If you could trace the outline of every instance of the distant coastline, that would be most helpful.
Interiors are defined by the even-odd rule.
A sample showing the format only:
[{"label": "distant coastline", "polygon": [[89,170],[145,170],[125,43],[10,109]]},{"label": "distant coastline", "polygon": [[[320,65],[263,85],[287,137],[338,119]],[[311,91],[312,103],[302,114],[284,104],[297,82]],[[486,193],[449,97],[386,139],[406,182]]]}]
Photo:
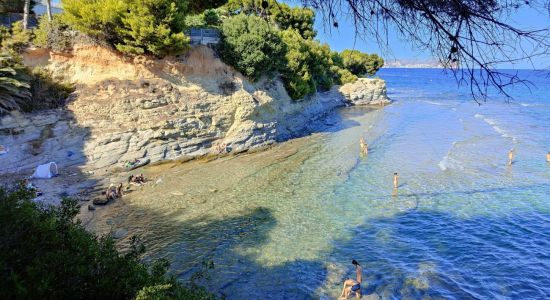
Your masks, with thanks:
[{"label": "distant coastline", "polygon": [[422,60],[424,61],[417,60],[419,61],[413,60],[395,60],[391,61],[387,60],[384,65],[383,68],[429,68],[440,69],[444,68],[442,64],[440,62],[433,60]]}]

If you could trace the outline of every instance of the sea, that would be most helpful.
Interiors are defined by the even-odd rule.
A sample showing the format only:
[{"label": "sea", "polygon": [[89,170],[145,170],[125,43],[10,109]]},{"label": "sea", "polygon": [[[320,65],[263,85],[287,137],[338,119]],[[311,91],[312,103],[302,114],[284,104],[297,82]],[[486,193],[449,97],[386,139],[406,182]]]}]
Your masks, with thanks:
[{"label": "sea", "polygon": [[[510,98],[492,91],[486,101],[475,101],[467,84],[458,82],[452,74],[439,69],[381,69],[376,76],[386,80],[388,95],[394,102],[381,108],[354,107],[342,108],[327,116],[313,133],[275,146],[269,150],[219,159],[153,167],[144,172],[156,180],[149,188],[130,194],[123,205],[99,212],[90,227],[100,232],[123,230],[140,235],[147,249],[147,259],[166,258],[172,263],[170,272],[183,282],[192,281],[227,299],[338,299],[345,278],[356,278],[352,259],[358,260],[363,269],[362,292],[364,299],[550,299],[550,164],[545,160],[550,148],[550,78],[543,72],[520,70],[517,74],[531,83],[509,89]],[[368,156],[360,153],[359,140],[362,136],[369,144]],[[400,185],[393,190],[393,175],[397,171]],[[508,153],[513,148],[515,155],[512,165],[508,165]]]}]

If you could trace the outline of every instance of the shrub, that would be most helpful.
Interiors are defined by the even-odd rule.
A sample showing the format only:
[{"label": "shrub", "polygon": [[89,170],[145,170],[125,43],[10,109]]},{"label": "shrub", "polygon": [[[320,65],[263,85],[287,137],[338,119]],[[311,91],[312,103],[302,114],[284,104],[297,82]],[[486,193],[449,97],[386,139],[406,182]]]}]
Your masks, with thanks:
[{"label": "shrub", "polygon": [[221,9],[207,9],[203,13],[192,15],[187,15],[185,18],[185,28],[217,28],[221,25],[222,21],[221,15],[225,12]]},{"label": "shrub", "polygon": [[110,42],[118,41],[117,33],[115,29],[121,26],[121,21],[122,15],[128,11],[129,7],[128,1],[112,0],[97,0],[93,1],[83,0],[62,0],[61,2],[64,10],[61,16],[62,21],[85,34],[104,39]]},{"label": "shrub", "polygon": [[298,30],[289,29],[281,32],[282,39],[287,46],[286,63],[284,70],[282,72],[284,84],[291,98],[295,100],[299,99],[318,90],[328,90],[335,84],[351,82],[357,79],[350,73],[340,68],[333,59],[334,55],[327,44],[321,44],[317,41],[312,39],[303,39]]},{"label": "shrub", "polygon": [[29,109],[29,104],[32,98],[32,94],[30,90],[29,78],[26,75],[24,71],[24,67],[20,64],[13,57],[6,53],[2,53],[0,56],[0,115],[1,115],[13,110],[25,110]]},{"label": "shrub", "polygon": [[342,52],[341,57],[342,55],[343,66],[355,75],[361,76],[364,75],[368,75],[372,76],[383,66],[384,62],[382,58],[375,54],[368,55],[370,54],[363,53],[357,50],[349,50],[347,49]]},{"label": "shrub", "polygon": [[119,253],[112,238],[108,237],[99,238],[85,230],[82,224],[75,217],[79,211],[77,200],[63,199],[59,207],[42,207],[32,201],[34,194],[21,185],[9,192],[0,187],[0,272],[1,276],[0,288],[5,299],[134,299],[136,295],[140,299],[210,299],[214,297],[203,289],[188,289],[177,283],[174,278],[166,276],[167,262],[161,260],[148,267],[138,259],[144,250],[134,238],[130,252],[123,254]]},{"label": "shrub", "polygon": [[209,9],[217,8],[227,3],[229,1],[227,0],[192,0],[194,1],[189,1],[188,7],[188,11],[191,13],[201,13],[206,10]]},{"label": "shrub", "polygon": [[12,24],[11,34],[5,36],[2,40],[2,48],[8,51],[15,56],[22,53],[24,49],[28,47],[32,39],[32,34],[30,30],[24,30],[23,27],[22,21],[19,21]]},{"label": "shrub", "polygon": [[39,22],[38,27],[34,32],[35,37],[33,41],[34,46],[49,48],[58,52],[64,52],[70,50],[72,47],[75,34],[70,28],[58,15],[54,15],[51,21],[44,17],[41,18]]},{"label": "shrub", "polygon": [[270,5],[270,12],[272,15],[272,19],[280,26],[282,30],[289,29],[294,29],[305,39],[312,39],[316,37],[316,32],[314,29],[315,14],[313,10],[306,8],[295,7],[291,8],[287,4],[281,3],[274,3]]},{"label": "shrub", "polygon": [[8,28],[4,26],[0,25],[0,45],[1,45],[3,40],[10,37],[10,32],[9,28]]},{"label": "shrub", "polygon": [[221,23],[221,21],[220,17],[216,11],[217,10],[209,9],[204,12],[204,20],[206,25],[208,26],[215,27],[220,25]]},{"label": "shrub", "polygon": [[113,0],[98,0],[94,1],[84,0],[62,0],[64,10],[62,17],[66,23],[85,34],[105,40],[118,50],[129,55],[150,54],[160,57],[172,54],[178,54],[186,50],[188,45],[188,38],[183,34],[184,24],[184,15],[187,5],[187,0],[131,0],[127,1]]},{"label": "shrub", "polygon": [[220,55],[224,61],[233,66],[242,73],[254,81],[258,80],[263,74],[270,75],[275,73],[284,62],[285,46],[280,37],[272,26],[260,17],[241,14],[224,21],[221,27],[221,40],[218,48]]},{"label": "shrub", "polygon": [[117,49],[125,54],[136,55],[148,53],[160,57],[180,54],[186,50],[190,40],[183,34],[184,24],[184,17],[185,1],[155,0],[134,0],[130,6],[128,12],[123,14],[121,19],[122,25],[117,31],[123,39],[115,44]]}]

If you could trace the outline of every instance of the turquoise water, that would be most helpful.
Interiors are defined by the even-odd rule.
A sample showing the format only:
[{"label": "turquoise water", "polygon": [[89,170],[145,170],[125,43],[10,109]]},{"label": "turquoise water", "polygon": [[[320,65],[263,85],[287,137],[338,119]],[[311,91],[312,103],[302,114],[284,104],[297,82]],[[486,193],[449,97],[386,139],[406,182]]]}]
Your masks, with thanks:
[{"label": "turquoise water", "polygon": [[[497,96],[481,107],[470,99],[466,88],[459,89],[453,79],[437,70],[406,70],[384,69],[378,75],[387,81],[389,95],[396,103],[379,110],[355,107],[342,109],[329,116],[316,133],[275,147],[265,152],[226,158],[206,163],[198,162],[147,169],[146,174],[156,183],[132,194],[119,204],[98,212],[92,227],[99,231],[124,229],[140,234],[149,250],[149,257],[166,257],[173,263],[172,270],[180,279],[187,280],[203,268],[201,261],[213,261],[215,267],[201,283],[213,291],[230,299],[333,299],[339,296],[342,281],[353,274],[351,259],[357,259],[364,267],[363,295],[375,294],[382,299],[542,299],[550,297],[550,168],[544,157],[550,149],[550,79],[534,73],[525,73],[538,86],[531,94],[519,87],[512,91],[516,97],[510,104]],[[360,156],[358,141],[363,135],[369,144],[369,156]],[[397,193],[392,190],[392,172],[400,172],[400,185]],[[507,167],[507,153],[513,147],[517,153],[514,164]]]}]

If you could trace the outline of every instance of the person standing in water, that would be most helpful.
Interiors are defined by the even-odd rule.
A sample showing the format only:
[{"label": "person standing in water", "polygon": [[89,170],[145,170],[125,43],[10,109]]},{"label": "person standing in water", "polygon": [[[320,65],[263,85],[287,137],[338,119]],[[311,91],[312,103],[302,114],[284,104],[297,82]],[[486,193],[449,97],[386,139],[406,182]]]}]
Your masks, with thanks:
[{"label": "person standing in water", "polygon": [[393,185],[394,189],[397,189],[398,187],[398,179],[399,177],[397,172],[394,173],[393,181]]},{"label": "person standing in water", "polygon": [[546,156],[547,163],[548,161],[550,164],[550,152],[548,152]]},{"label": "person standing in water", "polygon": [[368,153],[368,145],[366,143],[364,138],[362,136],[360,140],[360,145],[361,153],[365,155],[369,154]]},{"label": "person standing in water", "polygon": [[360,285],[362,281],[362,268],[356,260],[352,260],[352,264],[355,266],[356,276],[356,280],[349,278],[344,282],[344,284],[342,292],[340,296],[340,299],[347,299],[351,293],[351,292],[355,292],[356,298],[356,299],[360,299],[361,297],[361,287]]},{"label": "person standing in water", "polygon": [[511,166],[513,162],[514,156],[514,150],[513,148],[509,151],[508,155],[508,159],[509,159],[508,165]]}]

